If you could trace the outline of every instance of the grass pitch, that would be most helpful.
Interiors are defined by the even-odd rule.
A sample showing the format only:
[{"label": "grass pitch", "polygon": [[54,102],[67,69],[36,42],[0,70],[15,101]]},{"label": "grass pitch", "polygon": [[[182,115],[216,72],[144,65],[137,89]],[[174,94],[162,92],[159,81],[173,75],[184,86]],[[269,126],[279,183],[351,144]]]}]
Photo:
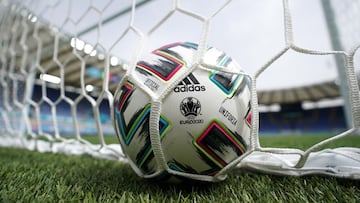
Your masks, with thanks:
[{"label": "grass pitch", "polygon": [[[149,182],[137,177],[132,171],[129,165],[113,161],[96,159],[86,156],[79,157],[56,154],[34,152],[20,149],[0,148],[0,202],[360,202],[360,185],[358,181],[321,176],[291,177],[256,174],[231,175],[225,182],[195,185],[191,184],[172,185]],[[269,136],[261,139],[264,146],[285,146],[305,148],[315,143],[314,139],[324,139],[324,136],[295,136],[277,137]],[[337,146],[354,146],[360,147],[360,136],[355,136],[341,140]]]}]

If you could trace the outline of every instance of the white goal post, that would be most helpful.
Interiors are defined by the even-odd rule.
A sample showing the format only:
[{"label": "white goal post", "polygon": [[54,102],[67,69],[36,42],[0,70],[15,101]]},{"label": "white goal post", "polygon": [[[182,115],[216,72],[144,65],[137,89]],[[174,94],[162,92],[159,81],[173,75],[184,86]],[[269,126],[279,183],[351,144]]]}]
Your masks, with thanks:
[{"label": "white goal post", "polygon": [[[158,1],[154,0],[110,1],[45,1],[0,0],[0,146],[25,148],[38,151],[71,154],[89,154],[96,157],[127,161],[118,143],[106,141],[115,138],[112,120],[113,96],[117,86],[126,72],[134,68],[138,59],[145,53],[162,45],[181,40],[189,40],[200,44],[198,54],[201,59],[202,49],[208,44],[219,45],[222,50],[228,42],[231,51],[239,43],[243,50],[240,63],[249,73],[252,79],[252,113],[251,150],[220,172],[225,173],[235,168],[241,170],[253,170],[271,173],[292,175],[321,174],[360,179],[360,149],[352,147],[318,150],[324,146],[341,138],[358,132],[360,125],[360,99],[357,72],[360,66],[360,4],[356,1],[305,1],[301,3],[293,0],[273,1],[269,4],[262,0],[263,6],[259,6],[259,2],[215,1]],[[311,58],[305,66],[312,64],[311,60],[324,59],[325,63],[336,63],[337,68],[332,76],[337,77],[340,84],[347,116],[348,129],[316,144],[304,151],[298,149],[276,148],[263,148],[259,142],[259,109],[258,87],[272,69],[293,55]],[[319,13],[324,14],[323,26],[330,30],[323,35],[331,35],[327,40],[321,39],[322,35],[314,35],[315,45],[300,36],[301,28],[296,26],[302,19],[297,16],[306,12],[304,5],[317,7]],[[234,11],[246,13],[253,8],[252,13],[242,19]],[[271,40],[281,42],[275,47],[271,47]],[[235,40],[241,32],[242,41]],[[296,10],[298,4],[303,4],[302,9]],[[275,17],[267,22],[268,15]],[[200,5],[205,3],[210,5],[205,8]],[[309,67],[315,73],[317,67]],[[255,35],[253,40],[245,38]],[[245,57],[249,53],[253,53],[252,57]],[[275,25],[268,25],[272,19]],[[335,18],[335,22],[326,22]],[[253,15],[260,18],[249,18]]]}]

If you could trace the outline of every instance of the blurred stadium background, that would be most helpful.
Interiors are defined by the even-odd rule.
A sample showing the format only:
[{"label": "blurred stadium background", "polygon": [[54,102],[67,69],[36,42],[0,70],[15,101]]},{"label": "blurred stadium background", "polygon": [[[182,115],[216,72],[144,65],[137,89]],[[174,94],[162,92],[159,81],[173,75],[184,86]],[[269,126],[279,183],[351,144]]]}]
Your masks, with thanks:
[{"label": "blurred stadium background", "polygon": [[[17,94],[18,101],[23,101],[26,95],[22,94],[26,88],[30,89],[31,100],[35,103],[38,108],[31,104],[29,111],[32,130],[37,133],[47,133],[52,134],[57,133],[70,135],[74,134],[73,118],[70,105],[66,100],[60,98],[60,77],[64,78],[65,96],[77,102],[76,113],[81,134],[96,135],[97,131],[94,119],[94,113],[93,108],[87,99],[82,97],[81,80],[82,74],[86,85],[85,90],[96,101],[102,90],[104,77],[105,57],[107,49],[96,43],[88,43],[70,34],[65,33],[70,29],[63,25],[61,34],[53,34],[57,31],[51,26],[37,26],[38,17],[32,14],[25,16],[20,12],[13,18],[29,18],[25,26],[18,25],[17,29],[18,35],[15,39],[20,40],[26,30],[26,53],[29,60],[37,58],[36,54],[39,48],[39,37],[41,41],[41,54],[39,58],[40,67],[36,67],[37,71],[27,78],[33,78],[34,87],[27,87],[25,80],[18,80],[16,88],[20,90]],[[261,135],[325,133],[335,134],[348,128],[349,122],[347,101],[345,101],[341,74],[329,78],[304,82],[300,85],[286,85],[274,88],[259,88],[258,93],[260,108],[260,131]],[[109,90],[113,93],[124,72],[125,59],[111,55],[110,61]],[[105,98],[99,105],[100,117],[103,128],[103,133],[107,135],[114,135],[108,102]],[[97,24],[86,23],[77,29],[82,31],[75,32],[76,36],[84,36],[85,39],[90,38],[89,33],[94,33],[98,29]],[[126,4],[121,6],[121,10],[107,15],[103,22],[104,25],[129,13],[130,5]],[[329,67],[322,68],[313,66],[307,69],[318,68],[325,72],[337,72],[335,66],[339,66],[334,56],[324,59]],[[15,56],[5,53],[6,58],[2,58],[2,68],[4,73],[5,65],[15,57],[14,63],[17,68],[22,67],[21,53]],[[49,3],[44,6],[40,17],[47,19],[51,12],[58,10],[53,8],[62,6]],[[11,113],[11,126],[19,126],[21,111],[17,111],[15,101],[15,107]],[[5,96],[5,87],[11,91],[14,89],[14,83],[5,84],[7,75],[2,75],[3,80],[0,91]],[[286,80],[288,74],[279,72],[276,78],[267,79],[267,84],[276,83],[277,80]],[[9,97],[8,100],[0,99],[0,108],[5,109],[13,105]],[[55,132],[52,107],[56,105],[56,116],[60,132]],[[329,40],[327,46],[333,49],[344,48],[339,46],[340,41]],[[327,35],[338,34],[339,30],[333,24],[328,26]],[[327,17],[326,13],[332,8],[324,5],[324,0],[317,5],[323,6],[324,14],[322,21]],[[306,65],[297,65],[296,61],[285,65],[292,65],[301,70]],[[139,10],[143,4],[151,3],[151,1],[142,1],[138,3]],[[0,128],[5,129],[5,121],[0,118]],[[85,73],[81,73],[81,64],[85,62]],[[23,52],[24,50],[20,43],[16,48]],[[22,3],[31,10],[31,3]],[[57,60],[54,60],[54,50],[57,50]],[[47,23],[56,25],[56,21],[51,20]],[[39,113],[41,122],[35,116]],[[19,78],[25,77],[21,72]],[[305,2],[304,6],[312,2]],[[58,44],[54,44],[56,37]],[[317,76],[321,79],[321,73]],[[65,69],[59,68],[62,65]],[[37,8],[37,12],[42,9]]]},{"label": "blurred stadium background", "polygon": [[[267,134],[299,134],[303,133],[307,134],[312,133],[337,133],[345,130],[347,127],[343,103],[339,88],[335,81],[330,81],[319,84],[303,86],[302,87],[276,90],[266,90],[258,92],[260,108],[260,132],[262,135]],[[40,103],[41,128],[44,133],[54,134],[54,128],[51,108],[46,101],[42,100],[44,91],[50,101],[55,102],[59,98],[60,90],[49,85],[43,90],[41,85],[38,85],[42,82],[38,78],[33,86],[32,101]],[[81,132],[81,134],[96,135],[97,131],[94,119],[92,106],[85,100],[81,100],[78,106],[77,111]],[[57,103],[57,117],[60,134],[74,135],[74,131],[70,105],[64,101]],[[103,126],[104,135],[115,135],[113,128],[108,104],[102,103],[100,106],[100,119]],[[102,80],[103,74],[102,69],[95,63],[87,63],[88,68],[85,80],[97,87]],[[69,70],[66,77],[73,88],[66,92],[67,96],[74,100],[80,96],[77,92],[75,87],[79,87],[77,76],[72,80],[70,75],[75,75],[80,74],[78,68],[73,71]],[[37,133],[39,129],[39,124],[36,120],[35,109],[31,107],[30,114],[32,129]],[[110,85],[113,92],[117,84],[121,78],[121,73],[111,73]],[[21,117],[21,112],[16,113],[20,115],[14,115],[13,125],[18,126],[16,119]],[[61,53],[66,55],[71,54],[71,47],[70,49]],[[4,122],[0,122],[0,128],[5,129]],[[97,99],[96,91],[92,91],[92,96]],[[70,62],[69,66],[76,66],[74,62]],[[35,77],[40,78],[40,76]]]},{"label": "blurred stadium background", "polygon": [[[339,88],[333,80],[329,82],[292,89],[275,90],[265,91],[259,91],[259,103],[261,104],[260,119],[260,135],[308,134],[320,133],[323,134],[335,134],[347,129],[347,125],[343,107],[343,103],[340,98]],[[96,125],[94,125],[94,117],[92,107],[87,101],[83,100],[78,105],[77,113],[81,130],[81,134],[92,135],[97,135]],[[59,128],[61,134],[73,135],[74,131],[71,113],[71,109],[66,102],[60,102],[57,106],[57,116]],[[54,134],[54,129],[51,110],[51,107],[44,102],[40,109],[41,120],[42,129],[44,133]],[[103,104],[100,107],[100,118],[103,125],[103,130],[105,135],[115,135],[110,114],[109,105]],[[56,101],[60,93],[58,89],[46,87],[47,97],[52,101]],[[40,85],[35,84],[33,91],[32,99],[37,102],[41,100],[42,96],[42,91]],[[30,113],[32,128],[35,131],[39,131],[34,109]],[[80,96],[75,92],[67,92],[67,96],[74,99]],[[101,80],[101,72],[99,76],[89,74],[88,79]],[[91,64],[91,70],[96,70],[93,72],[99,72],[102,70]],[[115,75],[113,81],[115,85],[121,76]],[[0,128],[4,128],[4,123],[0,123]],[[296,92],[302,92],[298,97]],[[288,95],[294,95],[292,100]],[[93,95],[95,100],[97,95]],[[306,101],[302,100],[306,96]]]}]

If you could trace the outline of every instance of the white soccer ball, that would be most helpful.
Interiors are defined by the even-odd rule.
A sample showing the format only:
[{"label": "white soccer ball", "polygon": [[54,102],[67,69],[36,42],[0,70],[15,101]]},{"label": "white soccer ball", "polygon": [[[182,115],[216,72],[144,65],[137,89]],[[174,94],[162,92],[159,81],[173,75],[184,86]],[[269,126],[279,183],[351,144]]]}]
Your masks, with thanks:
[{"label": "white soccer ball", "polygon": [[[186,42],[172,44],[161,47],[137,63],[136,69],[127,75],[119,86],[115,94],[114,105],[114,125],[123,150],[135,172],[139,175],[146,178],[169,181],[195,179],[195,180],[214,181],[223,180],[227,175],[216,176],[222,169],[245,153],[250,147],[251,109],[250,78],[241,72],[238,64],[223,52],[211,47],[206,48],[201,65],[194,63],[198,45]],[[229,71],[238,71],[238,73],[228,73],[210,67],[215,65]],[[196,66],[187,76],[185,72]]]}]

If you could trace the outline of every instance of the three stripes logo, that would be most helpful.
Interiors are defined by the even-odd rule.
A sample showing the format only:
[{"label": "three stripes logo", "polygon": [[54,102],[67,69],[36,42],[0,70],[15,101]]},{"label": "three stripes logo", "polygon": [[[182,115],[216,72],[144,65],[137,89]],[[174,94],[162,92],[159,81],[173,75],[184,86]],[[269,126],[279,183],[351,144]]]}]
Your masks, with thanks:
[{"label": "three stripes logo", "polygon": [[201,85],[194,75],[191,72],[187,77],[182,80],[174,89],[174,92],[178,93],[179,92],[196,92],[205,91],[206,89],[204,85]]}]

